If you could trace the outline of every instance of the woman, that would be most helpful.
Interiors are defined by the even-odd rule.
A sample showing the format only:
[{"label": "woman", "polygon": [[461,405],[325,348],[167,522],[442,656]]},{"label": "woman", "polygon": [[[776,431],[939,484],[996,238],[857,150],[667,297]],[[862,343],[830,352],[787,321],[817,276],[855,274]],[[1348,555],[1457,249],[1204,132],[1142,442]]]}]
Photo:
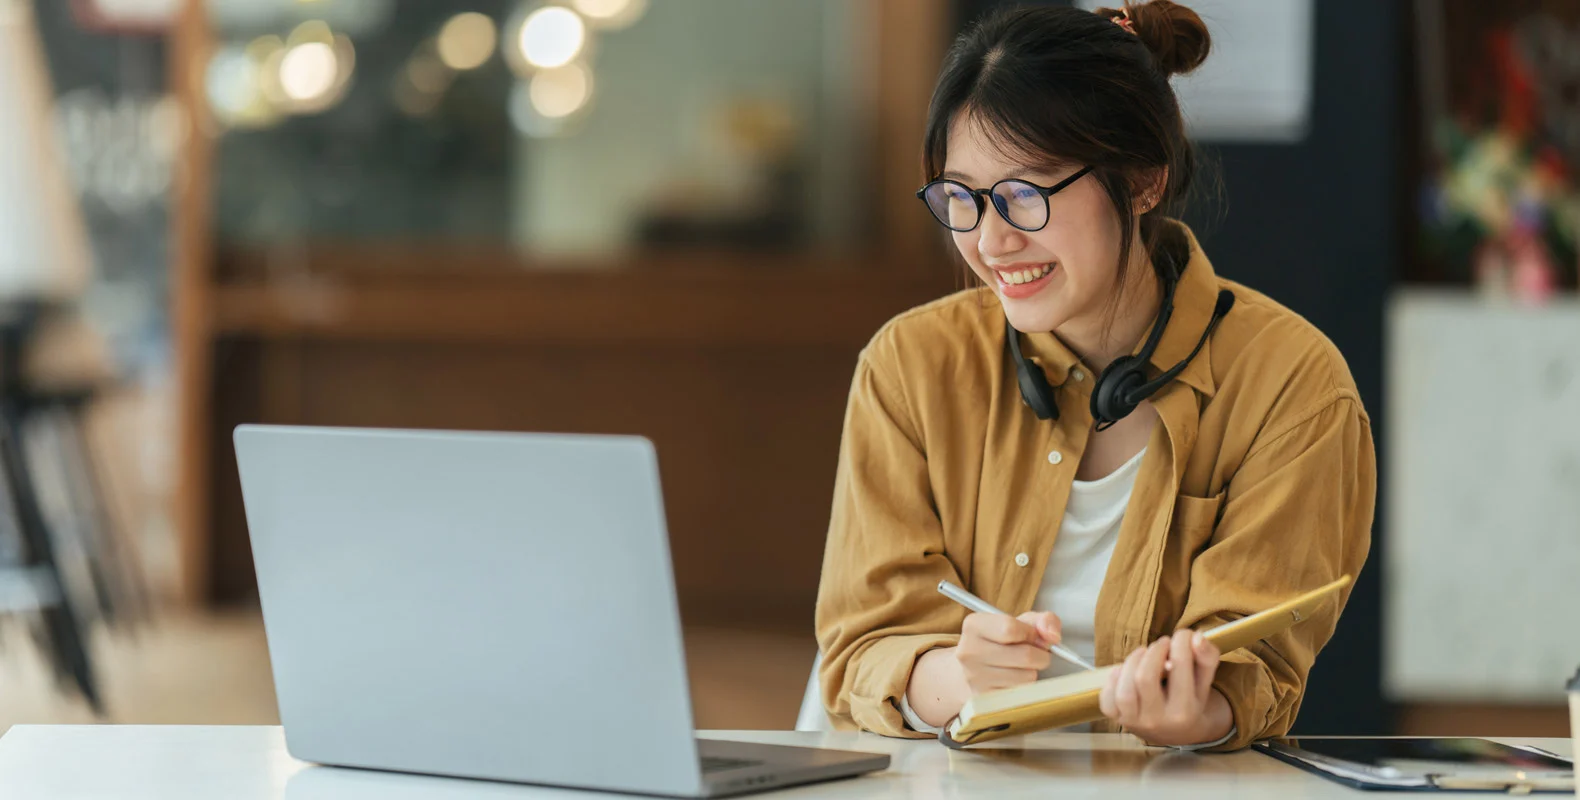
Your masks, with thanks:
[{"label": "woman", "polygon": [[[1209,50],[1209,34],[1195,12],[1163,0],[1120,10],[1040,7],[1000,12],[960,36],[946,60],[928,112],[924,160],[930,181],[919,194],[985,290],[966,291],[905,313],[880,330],[860,357],[849,401],[817,614],[824,705],[837,725],[897,736],[930,736],[973,695],[1076,669],[1050,659],[1047,645],[1059,642],[1098,664],[1123,664],[1101,693],[1102,730],[1128,730],[1151,744],[1229,750],[1287,732],[1296,717],[1311,664],[1334,631],[1341,605],[1250,648],[1222,655],[1194,633],[1359,571],[1368,555],[1376,468],[1368,418],[1342,356],[1311,324],[1264,296],[1218,277],[1189,230],[1166,215],[1190,190],[1195,167],[1169,77],[1198,67]],[[941,579],[955,582],[1017,617],[967,613],[934,590]]]}]

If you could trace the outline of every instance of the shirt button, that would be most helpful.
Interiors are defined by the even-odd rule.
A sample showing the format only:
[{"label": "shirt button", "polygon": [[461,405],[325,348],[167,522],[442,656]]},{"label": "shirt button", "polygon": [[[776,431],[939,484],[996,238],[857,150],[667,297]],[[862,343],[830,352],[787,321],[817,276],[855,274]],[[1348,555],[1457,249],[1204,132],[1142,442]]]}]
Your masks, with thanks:
[{"label": "shirt button", "polygon": [[1047,459],[1050,464],[1057,465],[1061,463],[1063,459],[1062,453],[1056,450],[1050,452],[1047,457]]},{"label": "shirt button", "polygon": [[1023,552],[1017,554],[1015,557],[1015,562],[1018,567],[1026,567],[1029,563],[1029,556]]},{"label": "shirt button", "polygon": [[1086,376],[1083,370],[1079,368],[1074,368],[1069,375],[1077,382],[1081,382],[1085,380]]}]

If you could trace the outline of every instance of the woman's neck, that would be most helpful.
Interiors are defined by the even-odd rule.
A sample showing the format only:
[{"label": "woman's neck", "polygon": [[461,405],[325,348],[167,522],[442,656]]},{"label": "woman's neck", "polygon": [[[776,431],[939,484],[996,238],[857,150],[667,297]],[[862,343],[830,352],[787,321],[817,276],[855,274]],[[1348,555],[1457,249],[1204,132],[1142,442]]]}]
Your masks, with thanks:
[{"label": "woman's neck", "polygon": [[1095,373],[1099,373],[1115,360],[1131,354],[1156,318],[1162,302],[1162,286],[1151,264],[1144,257],[1128,271],[1128,279],[1115,316],[1110,320],[1102,308],[1090,318],[1075,319],[1055,330],[1055,334]]}]

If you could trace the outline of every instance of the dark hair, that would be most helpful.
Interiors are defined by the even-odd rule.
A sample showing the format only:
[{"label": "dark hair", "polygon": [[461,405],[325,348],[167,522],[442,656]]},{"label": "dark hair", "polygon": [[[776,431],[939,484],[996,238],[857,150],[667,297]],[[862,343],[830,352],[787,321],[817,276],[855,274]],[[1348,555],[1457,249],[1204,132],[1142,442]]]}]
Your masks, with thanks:
[{"label": "dark hair", "polygon": [[[1092,12],[1060,6],[1019,7],[994,12],[968,27],[955,41],[947,55],[928,110],[923,155],[927,180],[944,169],[951,122],[966,115],[1014,160],[1033,170],[1064,164],[1090,166],[1117,210],[1122,236],[1119,266],[1121,288],[1131,259],[1130,229],[1136,224],[1134,197],[1141,181],[1167,166],[1169,179],[1153,212],[1141,216],[1142,240],[1149,254],[1156,253],[1166,225],[1158,224],[1157,216],[1178,210],[1196,176],[1197,158],[1185,135],[1181,112],[1168,78],[1197,68],[1209,54],[1210,35],[1197,13],[1169,0],[1155,0]],[[1153,259],[1161,281],[1171,279],[1160,259]]]}]

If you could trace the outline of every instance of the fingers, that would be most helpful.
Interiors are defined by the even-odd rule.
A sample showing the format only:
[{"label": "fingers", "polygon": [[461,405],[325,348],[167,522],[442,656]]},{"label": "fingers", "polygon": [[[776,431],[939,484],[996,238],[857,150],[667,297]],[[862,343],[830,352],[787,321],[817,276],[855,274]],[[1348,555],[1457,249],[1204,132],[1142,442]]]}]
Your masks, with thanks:
[{"label": "fingers", "polygon": [[1010,645],[1031,643],[1035,645],[1038,641],[1037,629],[1033,625],[1016,618],[995,614],[972,613],[965,618],[962,628],[962,636],[980,638],[992,643],[1003,645]]},{"label": "fingers", "polygon": [[967,685],[974,694],[1030,683],[1038,678],[1039,670],[1031,667],[1009,666],[971,658],[968,653],[957,650],[956,656],[959,661]]},{"label": "fingers", "polygon": [[1200,634],[1186,629],[1132,652],[1108,677],[1099,695],[1099,704],[1103,714],[1134,734],[1149,742],[1176,743],[1194,742],[1200,738],[1204,715],[1209,707],[1213,680],[1221,657],[1218,648]]},{"label": "fingers", "polygon": [[1016,619],[1032,627],[1037,633],[1044,646],[1060,643],[1062,635],[1062,623],[1058,616],[1050,612],[1037,612],[1033,611],[1021,615]]},{"label": "fingers", "polygon": [[1044,648],[1034,645],[1020,645],[1006,646],[989,644],[979,649],[974,649],[969,655],[975,663],[987,666],[1012,669],[1028,670],[1034,673],[1047,668],[1051,662],[1052,655]]},{"label": "fingers", "polygon": [[1186,720],[1200,713],[1202,700],[1195,677],[1196,656],[1193,641],[1196,632],[1183,628],[1174,634],[1168,644],[1168,658],[1173,667],[1170,673],[1167,691],[1167,716],[1174,721]]},{"label": "fingers", "polygon": [[955,651],[968,685],[974,694],[1024,684],[1037,679],[1038,673],[1050,665],[1051,655],[1041,641],[1036,625],[1040,620],[1028,622],[996,614],[972,614],[965,619],[961,639]]},{"label": "fingers", "polygon": [[1122,669],[1116,668],[1111,670],[1100,693],[1099,699],[1100,709],[1105,717],[1120,723],[1120,713],[1115,701],[1115,697],[1118,685],[1122,675]]},{"label": "fingers", "polygon": [[[966,666],[998,667],[1039,671],[1049,666],[1051,654],[1035,640],[1035,634],[1031,635],[1032,642],[1004,643],[1000,639],[1015,637],[1003,635],[1002,629],[995,629],[992,635],[999,636],[1000,640],[984,636],[979,626],[971,625],[969,616],[957,649],[957,655]],[[1007,618],[1000,618],[1012,622]]]},{"label": "fingers", "polygon": [[1205,704],[1212,686],[1221,657],[1220,649],[1199,632],[1192,637],[1192,647],[1195,657],[1194,667],[1196,692],[1202,703]]},{"label": "fingers", "polygon": [[1162,714],[1167,704],[1162,684],[1164,677],[1164,665],[1168,658],[1170,641],[1166,636],[1146,648],[1134,676],[1143,719],[1150,719]]}]

